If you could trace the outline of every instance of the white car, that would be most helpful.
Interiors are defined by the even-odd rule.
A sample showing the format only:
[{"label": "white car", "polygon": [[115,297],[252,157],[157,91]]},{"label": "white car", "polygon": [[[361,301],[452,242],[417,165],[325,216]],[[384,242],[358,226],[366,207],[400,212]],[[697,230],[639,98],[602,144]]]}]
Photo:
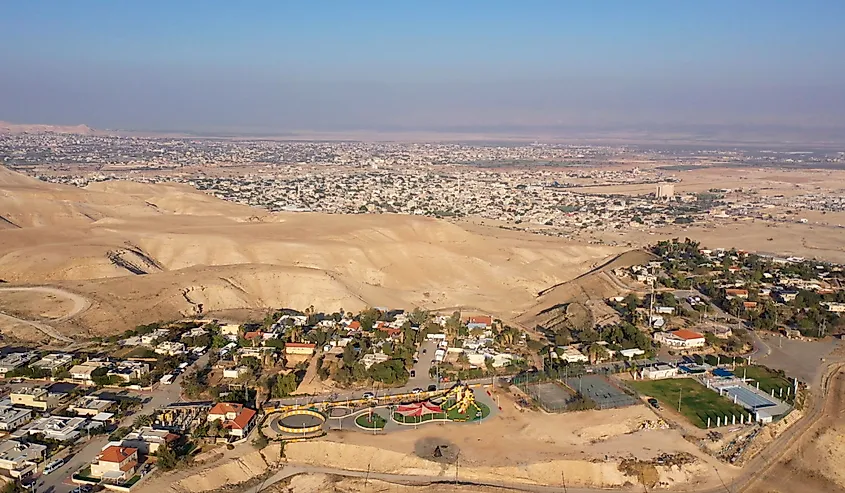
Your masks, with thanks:
[{"label": "white car", "polygon": [[373,399],[375,398],[375,394],[371,392],[366,392],[363,394],[363,398],[366,399]]},{"label": "white car", "polygon": [[43,472],[44,475],[47,475],[55,471],[64,465],[65,462],[64,459],[58,459],[46,465]]}]

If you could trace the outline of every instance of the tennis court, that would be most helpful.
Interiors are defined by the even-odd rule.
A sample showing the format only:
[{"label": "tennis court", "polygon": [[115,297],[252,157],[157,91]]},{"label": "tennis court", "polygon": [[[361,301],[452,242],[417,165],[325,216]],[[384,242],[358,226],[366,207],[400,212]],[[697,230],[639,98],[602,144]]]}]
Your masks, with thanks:
[{"label": "tennis court", "polygon": [[723,391],[729,395],[732,401],[736,398],[737,403],[742,404],[744,408],[755,410],[775,406],[776,404],[763,396],[743,387],[734,386],[722,388]]},{"label": "tennis court", "polygon": [[530,395],[535,398],[541,407],[550,412],[562,411],[566,409],[567,403],[571,400],[574,395],[567,389],[558,383],[553,381],[539,383],[529,384],[525,386],[525,391]]},{"label": "tennis court", "polygon": [[598,409],[606,409],[630,406],[639,402],[635,397],[627,394],[620,388],[611,383],[607,378],[596,375],[585,375],[580,377],[572,377],[566,380],[567,385],[596,402]]}]

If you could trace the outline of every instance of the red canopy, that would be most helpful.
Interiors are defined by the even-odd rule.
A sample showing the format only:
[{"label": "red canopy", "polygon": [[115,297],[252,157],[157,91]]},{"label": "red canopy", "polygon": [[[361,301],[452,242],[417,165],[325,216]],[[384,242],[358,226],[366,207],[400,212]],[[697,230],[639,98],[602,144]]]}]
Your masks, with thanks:
[{"label": "red canopy", "polygon": [[417,417],[429,414],[442,413],[444,412],[440,406],[427,402],[423,402],[406,405],[400,405],[395,412],[407,417]]}]

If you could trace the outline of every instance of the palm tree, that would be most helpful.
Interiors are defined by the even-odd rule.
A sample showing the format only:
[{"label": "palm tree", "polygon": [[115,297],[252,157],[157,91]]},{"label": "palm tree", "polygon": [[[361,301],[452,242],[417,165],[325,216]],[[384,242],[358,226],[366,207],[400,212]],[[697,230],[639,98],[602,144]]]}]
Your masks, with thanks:
[{"label": "palm tree", "polygon": [[134,420],[133,425],[136,428],[152,425],[153,421],[153,415],[142,414],[137,416]]},{"label": "palm tree", "polygon": [[591,344],[588,349],[588,357],[591,364],[595,364],[598,361],[608,356],[608,350],[602,345],[595,343],[597,344]]}]

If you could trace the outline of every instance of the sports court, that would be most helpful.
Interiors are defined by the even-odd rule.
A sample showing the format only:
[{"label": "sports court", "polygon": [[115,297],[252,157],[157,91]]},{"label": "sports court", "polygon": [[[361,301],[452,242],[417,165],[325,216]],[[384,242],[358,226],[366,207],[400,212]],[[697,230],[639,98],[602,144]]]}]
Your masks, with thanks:
[{"label": "sports court", "polygon": [[760,409],[768,407],[776,406],[776,403],[763,396],[743,387],[735,386],[730,387],[723,387],[722,389],[730,398],[733,401],[735,397],[737,403],[741,405],[747,409],[754,410]]},{"label": "sports court", "polygon": [[612,383],[604,377],[596,375],[586,375],[579,377],[571,377],[565,381],[570,387],[595,401],[599,409],[606,409],[624,407],[637,404],[639,400],[627,394],[623,390]]},{"label": "sports court", "polygon": [[541,407],[548,411],[560,411],[565,410],[567,403],[572,399],[573,395],[570,391],[556,382],[544,382],[526,385],[525,391],[537,400]]}]

